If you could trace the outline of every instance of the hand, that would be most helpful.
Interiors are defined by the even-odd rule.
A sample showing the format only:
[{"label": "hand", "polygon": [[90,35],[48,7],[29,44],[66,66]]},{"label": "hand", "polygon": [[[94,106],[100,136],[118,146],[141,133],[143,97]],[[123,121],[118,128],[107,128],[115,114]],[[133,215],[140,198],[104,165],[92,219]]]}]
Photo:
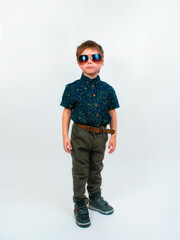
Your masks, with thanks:
[{"label": "hand", "polygon": [[72,148],[71,143],[69,137],[64,137],[63,140],[63,145],[64,149],[67,153],[71,153]]},{"label": "hand", "polygon": [[111,137],[108,144],[108,149],[109,149],[111,150],[107,153],[111,153],[114,152],[114,151],[116,147],[116,136],[115,135],[111,135]]}]

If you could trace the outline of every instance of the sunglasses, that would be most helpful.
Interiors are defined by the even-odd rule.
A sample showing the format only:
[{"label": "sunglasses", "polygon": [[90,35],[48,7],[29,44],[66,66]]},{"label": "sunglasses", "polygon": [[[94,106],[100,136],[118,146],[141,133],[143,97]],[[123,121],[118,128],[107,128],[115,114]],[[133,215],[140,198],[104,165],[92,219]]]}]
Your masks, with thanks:
[{"label": "sunglasses", "polygon": [[84,64],[87,63],[89,58],[91,58],[91,60],[95,63],[100,63],[102,59],[102,58],[100,54],[92,54],[94,55],[90,55],[90,57],[87,55],[80,55],[79,58],[79,62],[80,64]]}]

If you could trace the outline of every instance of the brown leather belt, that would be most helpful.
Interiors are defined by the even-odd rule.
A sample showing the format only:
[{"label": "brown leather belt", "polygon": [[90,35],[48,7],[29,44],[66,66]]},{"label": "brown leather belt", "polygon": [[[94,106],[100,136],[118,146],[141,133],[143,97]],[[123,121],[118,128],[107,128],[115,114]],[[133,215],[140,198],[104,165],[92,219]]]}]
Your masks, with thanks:
[{"label": "brown leather belt", "polygon": [[82,128],[91,132],[100,133],[105,132],[103,133],[107,133],[114,134],[115,132],[115,130],[107,129],[106,130],[106,126],[100,127],[99,128],[85,125],[80,124],[76,123],[78,126]]}]

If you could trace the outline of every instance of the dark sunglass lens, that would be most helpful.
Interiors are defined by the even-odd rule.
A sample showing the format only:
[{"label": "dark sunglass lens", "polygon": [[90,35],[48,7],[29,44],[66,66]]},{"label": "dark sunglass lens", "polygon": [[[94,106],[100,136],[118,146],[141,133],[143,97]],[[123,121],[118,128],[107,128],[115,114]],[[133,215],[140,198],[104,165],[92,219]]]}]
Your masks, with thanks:
[{"label": "dark sunglass lens", "polygon": [[99,62],[101,60],[101,56],[99,54],[95,54],[91,56],[92,60],[95,62]]},{"label": "dark sunglass lens", "polygon": [[87,62],[88,58],[88,56],[86,55],[81,55],[79,58],[79,62],[83,63]]}]

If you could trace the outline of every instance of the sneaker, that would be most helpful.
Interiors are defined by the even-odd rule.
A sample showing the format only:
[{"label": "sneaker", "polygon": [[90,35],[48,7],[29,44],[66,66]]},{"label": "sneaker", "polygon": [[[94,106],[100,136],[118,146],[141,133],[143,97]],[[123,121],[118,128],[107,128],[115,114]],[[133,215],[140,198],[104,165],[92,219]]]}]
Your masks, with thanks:
[{"label": "sneaker", "polygon": [[77,200],[75,203],[74,215],[76,220],[76,224],[81,227],[86,227],[90,226],[91,223],[90,222],[89,214],[87,206],[84,199],[79,199],[81,200]]},{"label": "sneaker", "polygon": [[96,193],[89,197],[90,198],[89,203],[89,209],[96,211],[97,211],[103,214],[108,215],[112,214],[114,211],[113,207],[108,204],[109,203],[105,201],[101,195],[101,193],[99,192],[97,193]]}]

